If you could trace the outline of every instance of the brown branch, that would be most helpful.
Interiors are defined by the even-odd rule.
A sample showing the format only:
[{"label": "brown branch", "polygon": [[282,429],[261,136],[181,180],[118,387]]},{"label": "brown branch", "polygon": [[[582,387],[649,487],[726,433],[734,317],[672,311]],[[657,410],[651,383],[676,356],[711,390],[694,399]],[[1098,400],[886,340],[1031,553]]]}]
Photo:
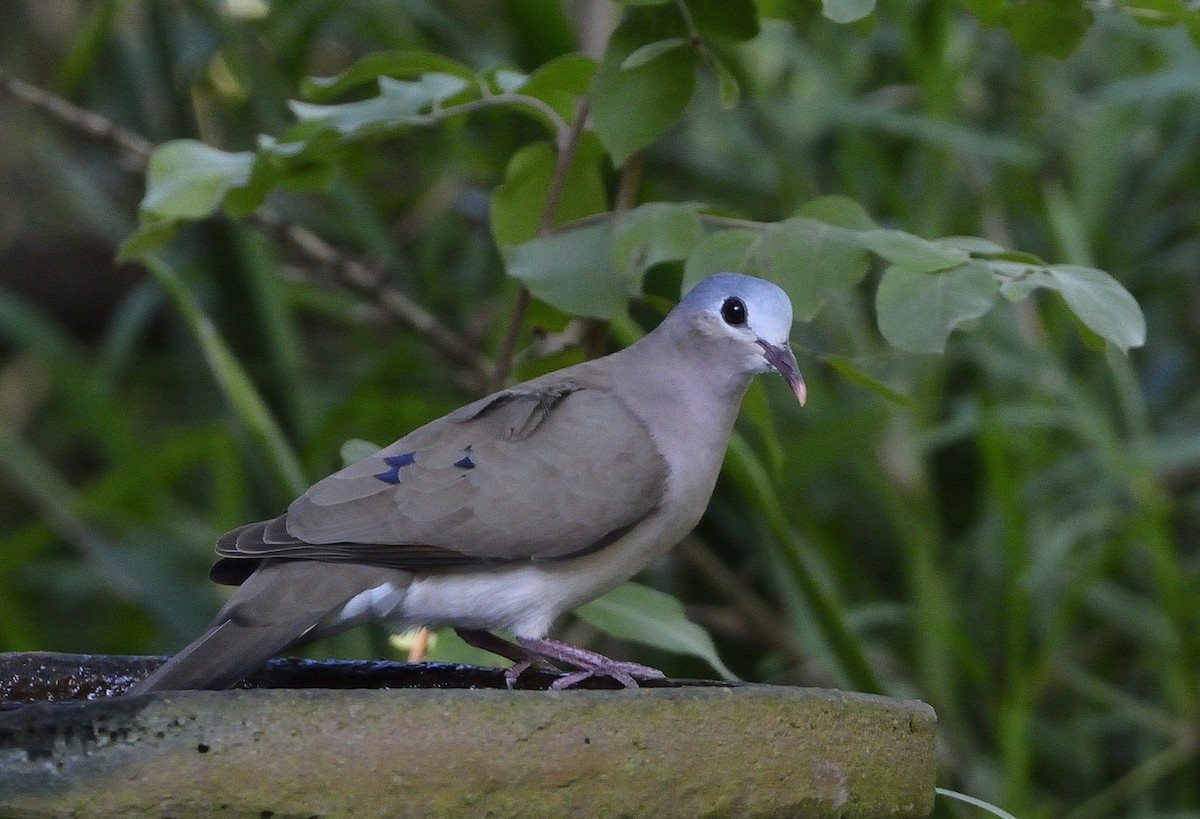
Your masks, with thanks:
[{"label": "brown branch", "polygon": [[[390,319],[423,337],[450,360],[469,369],[479,380],[485,380],[492,365],[458,334],[399,290],[387,284],[383,274],[367,263],[337,248],[302,226],[285,219],[275,211],[265,206],[249,216],[250,222],[297,250],[314,266],[325,266],[335,272],[344,285],[374,301]],[[139,173],[145,173],[154,147],[149,141],[98,113],[84,109],[11,75],[0,67],[0,92],[6,93],[45,114],[54,121],[112,147]]]},{"label": "brown branch", "polygon": [[334,247],[304,227],[284,219],[271,209],[263,207],[248,218],[270,235],[278,237],[300,252],[315,266],[324,266],[334,271],[345,286],[369,298],[391,319],[421,335],[449,359],[468,368],[482,380],[490,370],[490,363],[461,337],[397,289],[387,284],[382,272],[363,261]]},{"label": "brown branch", "polygon": [[136,163],[136,170],[144,172],[154,145],[134,132],[127,129],[98,113],[78,107],[62,98],[18,78],[0,67],[0,90],[48,116],[52,120],[88,135],[115,148],[127,159]]},{"label": "brown branch", "polygon": [[[581,102],[576,116],[568,133],[557,138],[558,148],[555,167],[537,230],[537,236],[543,237],[552,233],[555,218],[565,187],[570,168],[576,154],[583,131],[590,113],[590,100],[585,97]],[[502,388],[511,370],[518,338],[531,297],[527,289],[522,284],[514,303],[500,351],[497,357],[491,379],[491,389],[496,390]]]}]

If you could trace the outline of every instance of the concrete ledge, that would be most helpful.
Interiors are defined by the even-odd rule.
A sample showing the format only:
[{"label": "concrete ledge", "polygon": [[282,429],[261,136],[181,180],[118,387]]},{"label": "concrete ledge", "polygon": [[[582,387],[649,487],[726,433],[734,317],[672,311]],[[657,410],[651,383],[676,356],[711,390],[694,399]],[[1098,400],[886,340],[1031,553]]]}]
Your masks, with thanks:
[{"label": "concrete ledge", "polygon": [[931,812],[934,795],[935,715],[926,704],[830,691],[759,686],[622,691],[368,690],[260,690],[174,693],[70,703],[46,703],[0,712],[0,815],[7,817],[314,817],[487,816],[492,817],[655,816],[919,817]]}]

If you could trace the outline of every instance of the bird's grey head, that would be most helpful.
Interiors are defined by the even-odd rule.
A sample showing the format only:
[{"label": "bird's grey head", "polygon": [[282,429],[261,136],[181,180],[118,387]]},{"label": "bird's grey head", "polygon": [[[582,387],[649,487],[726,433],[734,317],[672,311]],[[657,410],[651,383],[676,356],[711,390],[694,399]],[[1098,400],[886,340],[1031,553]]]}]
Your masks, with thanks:
[{"label": "bird's grey head", "polygon": [[781,288],[771,282],[751,276],[731,273],[718,273],[702,281],[686,294],[678,308],[691,314],[691,327],[705,337],[741,353],[747,369],[752,372],[775,370],[786,379],[801,404],[806,400],[806,388],[788,343],[792,320],[792,308],[789,298]]}]

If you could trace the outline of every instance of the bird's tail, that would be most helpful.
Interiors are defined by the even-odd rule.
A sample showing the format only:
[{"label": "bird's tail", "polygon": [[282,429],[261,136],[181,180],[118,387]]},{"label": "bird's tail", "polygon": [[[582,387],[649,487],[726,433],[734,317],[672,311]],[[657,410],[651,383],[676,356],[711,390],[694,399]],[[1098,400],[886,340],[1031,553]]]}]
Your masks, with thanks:
[{"label": "bird's tail", "polygon": [[365,610],[356,618],[340,619],[347,603],[367,591],[385,586],[393,591],[392,606],[411,580],[411,574],[399,570],[344,563],[335,564],[303,560],[265,560],[238,589],[205,633],[128,691],[129,695],[161,690],[226,689],[288,647],[349,627],[364,619]]},{"label": "bird's tail", "polygon": [[225,689],[266,663],[272,656],[297,643],[317,623],[281,623],[268,626],[245,625],[232,618],[214,623],[206,632],[129,690],[130,695],[162,690]]}]

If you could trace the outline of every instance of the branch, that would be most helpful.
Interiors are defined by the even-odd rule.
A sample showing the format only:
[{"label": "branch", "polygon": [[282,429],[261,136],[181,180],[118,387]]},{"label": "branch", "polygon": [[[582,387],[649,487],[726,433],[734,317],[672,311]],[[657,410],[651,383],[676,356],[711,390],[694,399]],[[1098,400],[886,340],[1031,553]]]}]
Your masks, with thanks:
[{"label": "branch", "polygon": [[[555,168],[536,234],[540,237],[548,236],[553,230],[554,219],[563,193],[571,164],[575,156],[590,110],[590,99],[585,97],[581,102],[575,119],[565,136],[560,133],[557,138],[558,148]],[[501,389],[511,370],[517,341],[531,297],[527,289],[522,285],[518,293],[491,379],[492,390]]]},{"label": "branch", "polygon": [[52,120],[88,135],[115,148],[126,159],[135,163],[135,170],[144,173],[153,149],[152,143],[100,114],[80,108],[65,100],[20,79],[0,67],[0,90],[48,116]]},{"label": "branch", "polygon": [[300,252],[315,266],[324,266],[333,270],[345,286],[369,298],[391,319],[422,336],[449,359],[468,368],[479,378],[485,378],[490,369],[490,363],[459,335],[397,289],[387,284],[381,271],[364,261],[336,248],[303,226],[287,220],[271,209],[263,207],[248,218],[270,235],[278,237]]},{"label": "branch", "polygon": [[[382,274],[367,263],[337,248],[302,226],[285,219],[274,210],[264,206],[249,217],[250,222],[295,248],[315,266],[327,266],[337,274],[345,286],[373,300],[390,319],[423,337],[450,360],[466,367],[478,378],[485,380],[491,364],[458,334],[399,290],[387,284]],[[0,67],[0,92],[6,93],[47,115],[53,121],[98,140],[116,150],[130,165],[132,170],[142,174],[146,172],[154,146],[151,142],[98,113],[81,108],[59,97],[17,78]]]}]

